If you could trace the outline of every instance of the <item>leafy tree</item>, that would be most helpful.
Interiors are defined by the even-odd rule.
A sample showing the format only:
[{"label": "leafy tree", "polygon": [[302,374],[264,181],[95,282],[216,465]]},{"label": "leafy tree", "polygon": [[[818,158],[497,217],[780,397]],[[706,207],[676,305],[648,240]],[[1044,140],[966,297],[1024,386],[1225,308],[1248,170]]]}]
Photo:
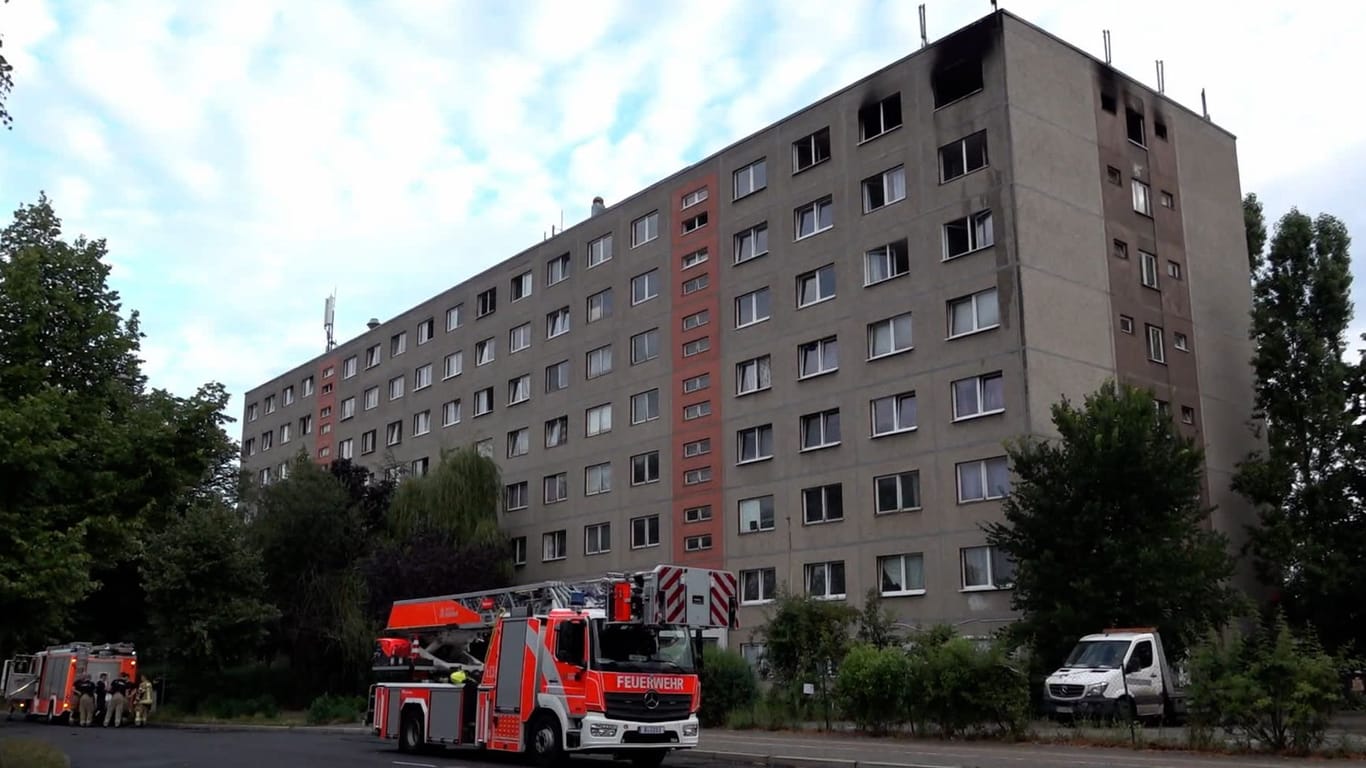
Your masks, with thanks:
[{"label": "leafy tree", "polygon": [[818,702],[824,709],[828,727],[830,716],[832,679],[851,644],[851,626],[858,617],[857,609],[837,601],[819,600],[807,595],[792,595],[781,589],[766,623],[759,631],[765,645],[765,660],[780,691],[795,711],[804,709],[802,689],[807,682],[814,685]]},{"label": "leafy tree", "polygon": [[421,531],[438,531],[455,542],[469,543],[485,540],[496,540],[501,536],[498,525],[503,489],[499,468],[493,460],[480,454],[472,445],[444,452],[435,468],[426,476],[408,479],[399,486],[393,497],[390,529],[396,538],[403,539]]},{"label": "leafy tree", "polygon": [[1204,527],[1209,511],[1200,503],[1203,455],[1195,441],[1180,434],[1169,418],[1155,411],[1151,393],[1109,380],[1078,409],[1065,399],[1052,407],[1052,420],[1061,438],[1053,442],[1028,437],[1007,447],[1016,480],[1004,505],[1005,522],[986,525],[988,542],[1004,551],[1017,566],[1012,603],[1024,616],[1011,632],[1033,646],[1040,664],[1056,664],[1079,635],[1116,625],[1157,625],[1176,650],[1229,619],[1238,602],[1227,582],[1234,568],[1223,536]]},{"label": "leafy tree", "polygon": [[355,463],[349,459],[337,459],[330,464],[330,472],[345,488],[353,504],[358,505],[362,521],[367,533],[378,535],[387,531],[389,509],[391,505],[396,485],[392,479],[375,477],[373,473],[363,465]]},{"label": "leafy tree", "polygon": [[1250,270],[1254,276],[1259,272],[1263,259],[1262,255],[1267,238],[1267,233],[1262,204],[1255,193],[1248,193],[1243,200],[1243,211]]},{"label": "leafy tree", "polygon": [[880,591],[875,587],[867,590],[863,608],[859,616],[857,635],[858,641],[876,648],[886,648],[896,645],[899,641],[895,626],[895,618],[882,602]]},{"label": "leafy tree", "polygon": [[724,726],[731,712],[751,708],[758,699],[758,683],[754,670],[742,655],[736,651],[709,646],[703,649],[703,662],[701,672],[702,701],[699,717],[704,727]]},{"label": "leafy tree", "polygon": [[507,544],[480,542],[464,545],[453,544],[448,536],[432,531],[419,531],[397,541],[382,541],[364,563],[363,572],[368,589],[368,616],[380,627],[386,621],[393,602],[397,600],[505,587],[511,582],[511,563],[510,550]]},{"label": "leafy tree", "polygon": [[1360,392],[1361,373],[1344,360],[1347,326],[1352,316],[1350,239],[1343,223],[1328,214],[1314,219],[1294,209],[1281,218],[1265,261],[1256,275],[1252,320],[1257,416],[1264,423],[1268,449],[1251,453],[1236,474],[1233,487],[1260,508],[1260,526],[1251,533],[1260,577],[1279,592],[1276,596],[1293,624],[1313,623],[1330,649],[1366,637],[1366,607],[1359,598],[1366,590],[1366,520],[1360,512],[1366,481],[1359,452],[1366,444],[1356,418],[1362,399],[1349,400],[1351,391]]},{"label": "leafy tree", "polygon": [[[4,56],[0,53],[0,124],[4,124],[8,129],[13,121],[6,108],[7,99],[13,85],[12,72],[13,67],[6,60]],[[0,35],[0,47],[3,47],[3,39]],[[8,0],[3,1],[8,4]]]}]

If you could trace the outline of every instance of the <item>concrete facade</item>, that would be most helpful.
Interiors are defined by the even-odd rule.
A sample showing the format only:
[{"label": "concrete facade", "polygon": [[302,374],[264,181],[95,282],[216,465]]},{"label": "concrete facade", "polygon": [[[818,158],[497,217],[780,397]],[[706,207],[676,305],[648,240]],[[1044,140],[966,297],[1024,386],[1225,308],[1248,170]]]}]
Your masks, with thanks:
[{"label": "concrete facade", "polygon": [[[1250,513],[1227,488],[1234,462],[1246,452],[1253,390],[1247,329],[1250,298],[1234,138],[1220,128],[1011,14],[999,11],[672,176],[245,394],[243,465],[267,480],[300,448],[320,462],[348,456],[373,468],[423,472],[447,448],[476,443],[499,462],[509,491],[500,517],[518,544],[523,579],[568,578],[669,562],[724,567],[740,572],[745,627],[762,624],[764,602],[783,585],[860,603],[866,590],[879,587],[903,622],[950,622],[983,634],[1011,620],[1008,565],[986,551],[980,523],[999,519],[1004,439],[1052,432],[1048,408],[1063,395],[1077,401],[1110,376],[1149,386],[1183,429],[1204,438],[1215,526],[1237,537]],[[1134,179],[1147,185],[1149,207],[1135,211]],[[1142,138],[1131,141],[1129,110],[1142,117]],[[1146,285],[1142,252],[1151,256],[1157,284]],[[492,389],[492,412],[476,415],[476,401]],[[1148,328],[1161,329],[1158,351],[1150,352]],[[376,407],[364,407],[370,389],[379,388]],[[491,339],[492,361],[475,359]],[[307,376],[320,394],[301,396]],[[493,311],[479,315],[492,290]]]}]

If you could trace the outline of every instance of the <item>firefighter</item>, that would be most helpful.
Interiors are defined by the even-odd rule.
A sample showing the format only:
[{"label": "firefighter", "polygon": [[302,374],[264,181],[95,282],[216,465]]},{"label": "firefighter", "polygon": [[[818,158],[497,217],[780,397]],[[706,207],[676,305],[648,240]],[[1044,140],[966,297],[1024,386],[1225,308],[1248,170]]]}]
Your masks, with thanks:
[{"label": "firefighter", "polygon": [[88,674],[82,674],[72,686],[79,693],[78,710],[80,727],[88,727],[91,723],[95,709],[95,686]]},{"label": "firefighter", "polygon": [[128,673],[124,672],[117,679],[112,682],[109,689],[111,701],[106,714],[103,725],[109,728],[111,721],[114,727],[120,727],[124,716],[127,699],[127,694],[132,688]]},{"label": "firefighter", "polygon": [[101,673],[94,687],[95,702],[94,723],[98,725],[102,723],[106,719],[108,708],[108,682],[106,673]]},{"label": "firefighter", "polygon": [[154,704],[155,696],[152,680],[144,676],[140,678],[140,681],[134,693],[135,701],[134,705],[135,717],[135,725],[140,728],[147,723],[148,715]]}]

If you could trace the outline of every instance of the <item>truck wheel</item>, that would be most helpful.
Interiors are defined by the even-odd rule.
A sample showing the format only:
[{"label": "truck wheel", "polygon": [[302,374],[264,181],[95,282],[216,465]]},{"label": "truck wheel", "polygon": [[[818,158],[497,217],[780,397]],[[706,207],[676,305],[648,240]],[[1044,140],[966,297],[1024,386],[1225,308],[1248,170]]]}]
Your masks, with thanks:
[{"label": "truck wheel", "polygon": [[400,752],[410,754],[418,752],[424,745],[425,740],[423,732],[423,725],[419,713],[410,710],[402,714],[401,718],[398,748]]},{"label": "truck wheel", "polygon": [[527,733],[528,745],[537,765],[547,768],[563,764],[565,755],[563,748],[558,719],[549,713],[543,712],[532,718]]},{"label": "truck wheel", "polygon": [[631,762],[635,768],[658,768],[664,760],[668,752],[666,749],[652,749],[648,750],[635,751],[631,755]]}]

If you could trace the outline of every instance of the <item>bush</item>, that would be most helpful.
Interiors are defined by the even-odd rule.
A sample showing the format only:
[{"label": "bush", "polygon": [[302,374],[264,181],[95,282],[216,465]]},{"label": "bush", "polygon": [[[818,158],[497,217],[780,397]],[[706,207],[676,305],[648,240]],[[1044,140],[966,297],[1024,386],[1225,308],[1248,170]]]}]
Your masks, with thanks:
[{"label": "bush", "polygon": [[898,648],[877,648],[870,644],[853,647],[845,657],[839,669],[835,687],[835,699],[842,713],[860,728],[882,734],[891,726],[898,725],[909,719],[912,691],[912,664],[906,653]]},{"label": "bush", "polygon": [[711,727],[725,724],[731,712],[752,707],[758,697],[758,684],[753,670],[743,656],[736,652],[708,646],[704,649],[701,679],[702,693],[699,717],[703,726]]},{"label": "bush", "polygon": [[1191,663],[1190,710],[1192,725],[1205,736],[1216,727],[1242,736],[1249,742],[1255,740],[1267,749],[1304,754],[1322,743],[1330,719],[1341,698],[1337,661],[1323,651],[1312,631],[1297,637],[1279,612],[1267,626],[1261,627],[1247,638],[1235,634],[1227,643],[1213,637],[1196,649]]},{"label": "bush", "polygon": [[335,696],[331,694],[325,694],[314,699],[307,712],[307,723],[314,725],[323,725],[335,723],[357,723],[366,711],[366,701],[363,697],[343,696]]},{"label": "bush", "polygon": [[909,658],[911,670],[909,716],[922,729],[933,724],[943,736],[950,737],[971,730],[1018,735],[1027,726],[1029,711],[1028,675],[1010,660],[1000,640],[983,647],[966,638],[956,636],[951,627],[936,627],[913,638]]},{"label": "bush", "polygon": [[6,738],[0,741],[0,768],[65,768],[67,764],[66,756],[58,749],[44,742],[35,740]]},{"label": "bush", "polygon": [[279,716],[279,707],[274,697],[267,694],[248,698],[231,698],[214,695],[204,698],[197,707],[197,713],[224,720],[259,718],[273,719]]}]

